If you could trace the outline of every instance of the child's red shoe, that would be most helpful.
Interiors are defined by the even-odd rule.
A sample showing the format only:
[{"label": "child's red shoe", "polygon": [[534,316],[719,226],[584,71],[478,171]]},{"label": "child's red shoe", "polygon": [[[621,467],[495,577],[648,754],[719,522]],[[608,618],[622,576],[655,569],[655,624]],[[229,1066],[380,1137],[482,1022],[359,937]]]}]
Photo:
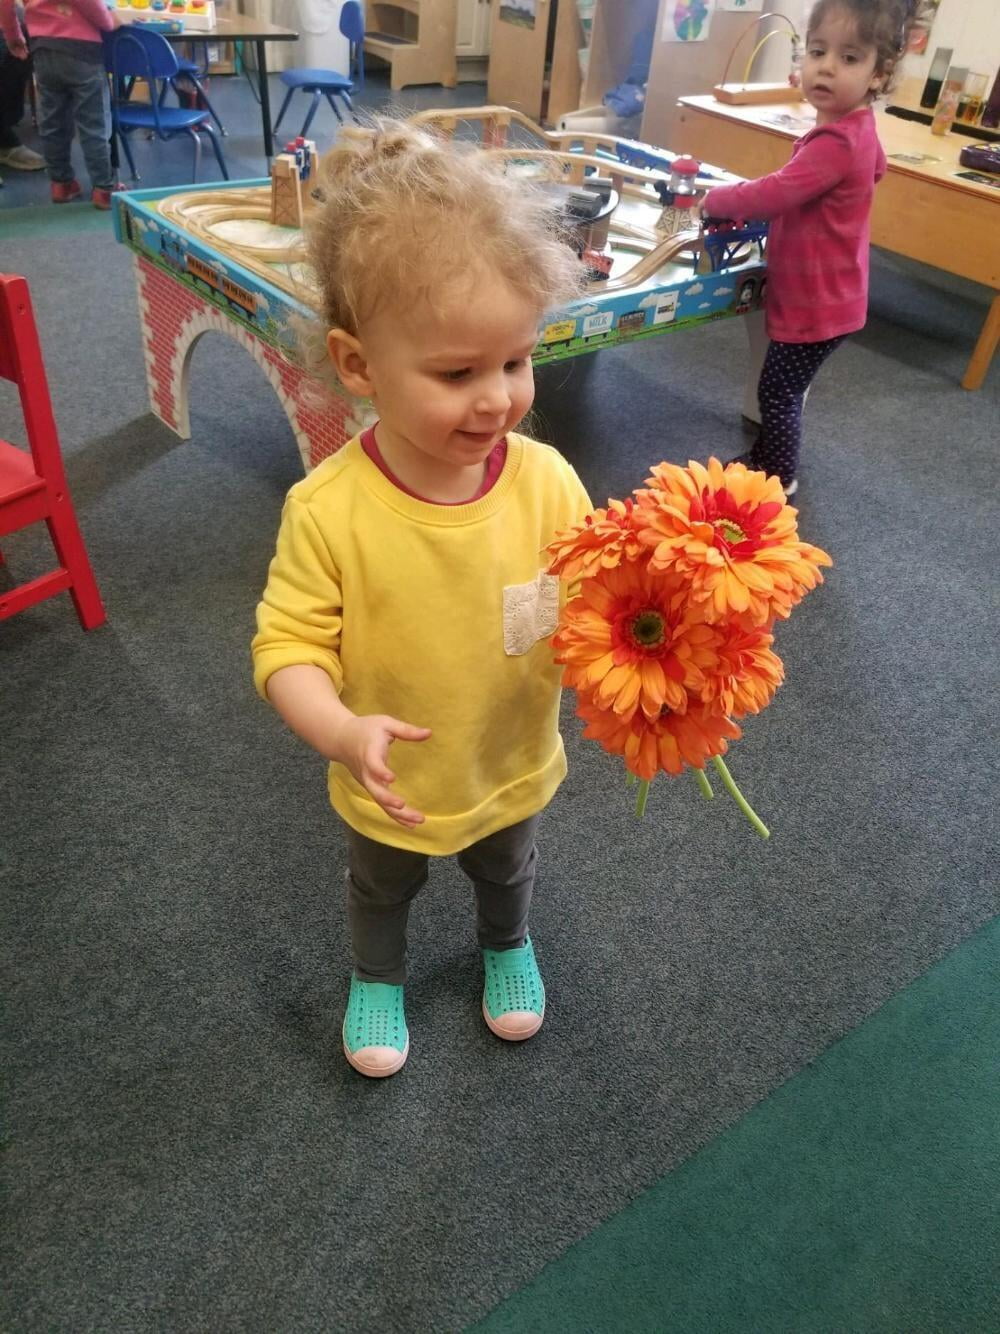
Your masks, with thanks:
[{"label": "child's red shoe", "polygon": [[112,194],[124,190],[125,187],[121,184],[117,184],[109,189],[99,188],[94,188],[92,192],[92,202],[94,207],[101,210],[108,210],[112,207],[111,198]]},{"label": "child's red shoe", "polygon": [[59,204],[69,202],[81,196],[82,190],[79,182],[74,179],[68,182],[52,182],[50,189],[52,203]]}]

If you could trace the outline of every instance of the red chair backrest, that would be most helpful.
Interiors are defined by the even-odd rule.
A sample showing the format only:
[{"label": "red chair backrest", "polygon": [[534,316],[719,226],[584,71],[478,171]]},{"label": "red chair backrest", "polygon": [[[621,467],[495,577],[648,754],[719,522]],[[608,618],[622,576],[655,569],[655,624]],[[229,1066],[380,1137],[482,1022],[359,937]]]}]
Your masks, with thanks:
[{"label": "red chair backrest", "polygon": [[0,274],[0,375],[18,386],[27,435],[36,472],[54,484],[63,478],[63,466],[45,371],[27,281],[21,276]]}]

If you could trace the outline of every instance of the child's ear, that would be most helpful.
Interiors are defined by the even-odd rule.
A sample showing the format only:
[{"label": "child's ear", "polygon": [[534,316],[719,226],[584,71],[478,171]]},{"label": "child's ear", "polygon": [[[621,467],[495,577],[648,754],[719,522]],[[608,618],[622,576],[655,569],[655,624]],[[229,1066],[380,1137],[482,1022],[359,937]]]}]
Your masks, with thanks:
[{"label": "child's ear", "polygon": [[356,337],[339,328],[332,328],[326,336],[328,353],[341,382],[349,392],[360,398],[371,398],[373,391],[373,386],[370,377],[367,362],[362,345]]},{"label": "child's ear", "polygon": [[873,74],[869,87],[869,91],[877,96],[881,95],[884,91],[890,80],[893,70],[894,61],[889,60],[882,69]]}]

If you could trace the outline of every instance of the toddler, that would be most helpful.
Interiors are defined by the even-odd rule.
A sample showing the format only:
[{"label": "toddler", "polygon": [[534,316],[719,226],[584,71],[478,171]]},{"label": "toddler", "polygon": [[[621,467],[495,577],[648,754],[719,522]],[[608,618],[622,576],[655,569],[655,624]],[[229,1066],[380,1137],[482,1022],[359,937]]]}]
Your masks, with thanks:
[{"label": "toddler", "polygon": [[558,722],[560,675],[549,644],[562,598],[558,580],[546,574],[543,549],[558,531],[581,520],[591,503],[575,472],[556,451],[515,432],[535,396],[531,358],[544,313],[578,293],[583,271],[544,200],[484,151],[444,141],[405,123],[344,131],[322,165],[321,186],[329,200],[309,229],[311,261],[320,288],[325,352],[343,387],[374,404],[379,420],[293,488],[286,502],[253,643],[255,683],[290,727],[328,761],[330,801],[344,823],[348,854],[347,905],[354,965],[343,1029],[344,1053],[355,1070],[379,1078],[399,1071],[410,1049],[403,1002],[408,906],[427,880],[429,859],[454,854],[474,887],[485,975],[482,1010],[488,1028],[507,1041],[528,1039],[543,1023],[545,993],[528,933],[538,818],[567,771]]},{"label": "toddler", "polygon": [[[92,201],[95,207],[110,210],[113,179],[110,150],[111,125],[108,80],[101,34],[116,27],[116,18],[101,0],[25,0],[24,19],[28,29],[39,105],[39,131],[50,180],[51,199],[56,203],[69,202],[81,196],[81,186],[74,177],[71,161],[71,146],[76,128],[92,185]],[[12,55],[23,60],[28,57],[28,40],[20,25],[13,0],[0,0],[0,27]]]},{"label": "toddler", "polygon": [[782,169],[758,180],[710,190],[701,204],[703,216],[769,219],[767,324],[770,342],[759,381],[760,436],[752,451],[739,459],[748,465],[779,476],[788,497],[797,491],[802,408],[806,391],[823,362],[848,335],[862,328],[867,318],[870,213],[875,185],[885,173],[886,159],[878,140],[872,103],[885,90],[905,46],[917,6],[916,0],[818,0],[809,17],[801,84],[806,99],[817,110],[816,127],[796,142],[791,161]]}]

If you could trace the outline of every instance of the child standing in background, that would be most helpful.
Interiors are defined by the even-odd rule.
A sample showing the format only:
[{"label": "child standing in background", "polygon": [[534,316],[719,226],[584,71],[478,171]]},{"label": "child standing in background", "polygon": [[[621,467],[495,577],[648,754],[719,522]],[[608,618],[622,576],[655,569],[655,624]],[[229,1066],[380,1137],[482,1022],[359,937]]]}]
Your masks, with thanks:
[{"label": "child standing in background", "polygon": [[[26,0],[24,17],[30,40],[39,106],[39,131],[51,184],[51,198],[54,203],[67,203],[81,196],[81,186],[74,177],[70,156],[75,129],[78,134],[91,182],[93,206],[109,210],[114,186],[110,150],[111,119],[108,80],[104,65],[102,34],[115,28],[117,19],[101,0]],[[14,0],[0,0],[0,26],[12,56],[27,60],[28,40],[17,18]]]},{"label": "child standing in background", "polygon": [[796,493],[804,395],[821,365],[846,336],[863,328],[867,318],[870,216],[875,185],[885,173],[886,159],[877,136],[872,101],[887,89],[916,14],[917,0],[818,0],[809,17],[801,84],[806,99],[817,111],[817,126],[794,144],[792,160],[782,169],[758,180],[709,190],[701,206],[705,217],[771,219],[767,251],[768,293],[765,322],[770,340],[758,387],[762,429],[756,445],[739,460],[779,478],[788,497]]},{"label": "child standing in background", "polygon": [[429,858],[455,854],[474,886],[485,975],[482,1009],[486,1023],[501,1039],[524,1040],[542,1024],[546,997],[528,932],[538,818],[567,771],[558,722],[560,675],[549,644],[562,598],[558,580],[544,572],[546,543],[590,510],[589,498],[571,466],[553,449],[514,433],[535,396],[531,358],[543,314],[581,289],[582,267],[554,225],[550,205],[483,151],[439,140],[412,125],[387,123],[375,130],[345,129],[323,163],[321,181],[330,198],[309,230],[311,261],[321,289],[325,354],[348,392],[373,401],[380,420],[290,490],[252,644],[256,686],[294,731],[329,761],[329,798],[344,822],[348,851],[347,909],[355,961],[342,1037],[347,1060],[366,1076],[390,1076],[404,1064],[410,1046],[403,1005],[408,905],[427,880]]}]

